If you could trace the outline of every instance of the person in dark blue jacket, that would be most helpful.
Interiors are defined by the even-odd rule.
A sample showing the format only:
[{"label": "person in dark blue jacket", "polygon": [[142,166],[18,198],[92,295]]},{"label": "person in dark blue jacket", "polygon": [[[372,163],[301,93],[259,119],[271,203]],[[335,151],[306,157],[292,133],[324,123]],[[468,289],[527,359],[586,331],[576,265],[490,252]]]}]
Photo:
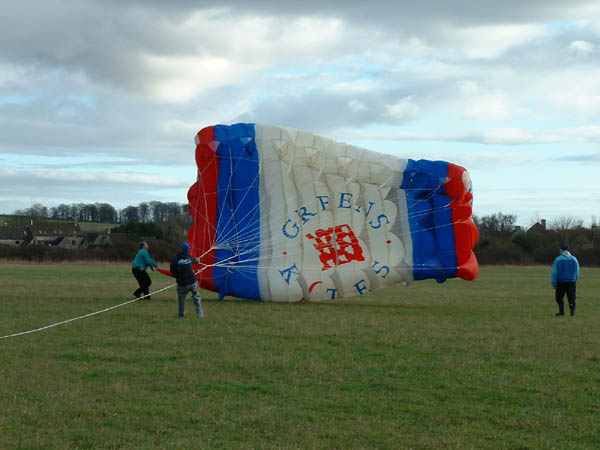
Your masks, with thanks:
[{"label": "person in dark blue jacket", "polygon": [[564,315],[564,296],[567,295],[571,316],[575,315],[576,301],[576,282],[579,277],[579,265],[578,260],[569,252],[569,248],[565,243],[561,247],[559,256],[555,258],[552,271],[551,283],[555,290],[555,299],[559,307],[559,312],[555,315],[560,316]]},{"label": "person in dark blue jacket", "polygon": [[172,260],[170,266],[171,273],[176,279],[177,283],[178,305],[178,317],[184,317],[185,298],[188,292],[191,292],[194,305],[197,317],[203,317],[203,311],[201,305],[201,297],[199,293],[199,285],[193,269],[193,264],[199,264],[198,260],[189,255],[190,245],[186,242],[182,244],[180,251]]}]

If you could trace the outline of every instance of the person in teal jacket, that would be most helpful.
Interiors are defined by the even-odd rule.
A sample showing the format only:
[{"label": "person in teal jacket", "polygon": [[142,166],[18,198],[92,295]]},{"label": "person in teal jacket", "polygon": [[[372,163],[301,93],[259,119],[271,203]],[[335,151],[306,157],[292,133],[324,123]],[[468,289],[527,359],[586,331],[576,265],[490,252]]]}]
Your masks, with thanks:
[{"label": "person in teal jacket", "polygon": [[150,256],[148,243],[144,241],[140,243],[140,248],[135,257],[132,264],[132,272],[140,287],[132,294],[138,298],[144,298],[149,301],[151,297],[149,294],[149,287],[152,282],[146,270],[149,266],[153,271],[159,267],[154,260]]},{"label": "person in teal jacket", "polygon": [[561,247],[559,256],[555,258],[552,271],[551,281],[552,285],[555,289],[555,299],[559,307],[559,312],[555,315],[560,316],[564,315],[564,296],[567,295],[571,316],[575,315],[576,301],[576,282],[579,278],[579,265],[578,260],[569,252],[569,248],[565,243]]}]

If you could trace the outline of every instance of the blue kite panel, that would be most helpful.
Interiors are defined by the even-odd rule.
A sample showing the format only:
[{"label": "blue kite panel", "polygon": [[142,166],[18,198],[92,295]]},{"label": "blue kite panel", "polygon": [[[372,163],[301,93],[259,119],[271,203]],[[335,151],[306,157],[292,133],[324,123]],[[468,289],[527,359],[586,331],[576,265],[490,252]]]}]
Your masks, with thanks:
[{"label": "blue kite panel", "polygon": [[215,242],[217,246],[213,271],[213,279],[220,298],[230,295],[237,297],[261,300],[257,273],[260,243],[260,229],[259,156],[255,141],[254,124],[237,124],[230,126],[218,125],[214,127],[215,139],[219,144],[216,152],[220,159],[218,181],[218,209]]},{"label": "blue kite panel", "polygon": [[446,183],[448,172],[448,163],[443,161],[413,160],[408,160],[404,173],[401,189],[405,190],[406,194],[408,214],[413,246],[413,274],[415,281],[434,277],[438,282],[442,282],[449,278],[456,277],[457,263],[454,232],[452,220],[452,209],[448,207],[451,201],[445,194],[445,188],[441,187]]}]

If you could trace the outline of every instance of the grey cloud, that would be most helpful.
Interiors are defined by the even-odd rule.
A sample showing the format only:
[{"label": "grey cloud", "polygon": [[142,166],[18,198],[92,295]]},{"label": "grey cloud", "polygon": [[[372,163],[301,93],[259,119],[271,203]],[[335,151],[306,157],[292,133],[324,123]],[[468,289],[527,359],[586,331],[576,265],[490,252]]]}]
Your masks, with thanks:
[{"label": "grey cloud", "polygon": [[114,84],[133,90],[142,88],[139,75],[145,70],[142,58],[143,54],[170,55],[234,54],[234,46],[230,43],[212,38],[210,34],[186,26],[186,22],[196,13],[232,21],[253,16],[273,17],[285,24],[285,17],[341,18],[350,27],[365,27],[384,32],[390,38],[417,36],[442,44],[447,35],[437,33],[442,27],[435,25],[444,24],[448,27],[537,23],[541,21],[587,19],[594,13],[600,15],[600,7],[591,0],[572,0],[566,9],[562,0],[512,1],[503,3],[501,9],[491,0],[475,2],[439,1],[424,7],[422,2],[379,1],[374,3],[338,1],[324,2],[320,1],[292,2],[256,1],[250,5],[244,1],[208,2],[183,1],[169,2],[156,1],[118,2],[70,2],[58,0],[35,2],[24,0],[4,8],[0,24],[1,33],[0,48],[2,56],[15,63],[37,67],[66,68],[71,71],[83,71],[90,79],[101,83]]},{"label": "grey cloud", "polygon": [[[569,45],[574,41],[582,40],[600,44],[600,30],[589,24],[582,24],[574,28],[568,28],[555,30],[550,34],[542,35],[513,48],[498,61],[491,61],[487,63],[491,66],[500,64],[506,67],[513,67],[523,73],[534,73],[541,77],[545,73],[549,73],[562,69],[579,67],[591,69],[597,67],[597,59],[593,57],[587,57],[577,53]],[[481,62],[483,66],[487,62]]]},{"label": "grey cloud", "polygon": [[80,154],[84,151],[110,155],[110,154],[166,163],[180,163],[188,158],[190,149],[193,149],[193,128],[189,129],[189,134],[173,134],[160,125],[169,120],[179,120],[184,114],[166,105],[162,105],[136,98],[106,96],[99,93],[92,87],[82,91],[96,99],[91,105],[70,100],[61,90],[67,90],[73,86],[68,84],[49,87],[49,91],[29,102],[0,105],[0,148],[3,152],[27,154],[70,155]]},{"label": "grey cloud", "polygon": [[[276,124],[323,133],[344,126],[352,126],[361,127],[373,122],[375,117],[381,117],[380,105],[371,102],[367,103],[367,110],[354,114],[348,105],[349,97],[329,95],[320,90],[312,90],[302,95],[280,95],[263,102],[251,111],[234,118],[231,122],[260,122]],[[371,109],[376,107],[379,111]]]},{"label": "grey cloud", "polygon": [[[477,2],[466,0],[439,0],[428,2],[425,8],[422,1],[414,0],[403,1],[387,0],[379,0],[372,2],[352,2],[345,0],[332,0],[328,1],[308,0],[301,2],[285,2],[274,0],[256,0],[251,3],[241,0],[227,0],[216,2],[209,1],[179,0],[167,2],[159,0],[136,0],[127,3],[152,8],[162,13],[181,16],[198,9],[225,9],[226,14],[301,15],[332,15],[346,17],[355,20],[366,20],[381,23],[395,23],[401,26],[434,21],[450,21],[460,25],[478,23],[530,23],[534,21],[541,21],[585,19],[599,10],[597,3],[589,0],[574,0],[569,2],[569,9],[565,11],[563,0],[532,0],[525,2],[514,0],[503,1],[501,8],[495,0],[481,0]],[[123,5],[119,0],[109,0],[113,5]]]},{"label": "grey cloud", "polygon": [[583,163],[600,163],[600,152],[597,153],[581,154],[564,156],[556,159],[558,161],[572,162]]},{"label": "grey cloud", "polygon": [[[121,169],[127,167],[138,167],[142,164],[141,160],[106,160],[102,161],[94,161],[74,163],[69,161],[68,166],[69,169],[81,168],[85,170],[88,170],[93,167],[95,169],[113,169],[117,168]],[[41,170],[61,170],[65,169],[65,163],[41,163],[34,165],[29,165],[33,168]]]},{"label": "grey cloud", "polygon": [[[96,202],[107,202],[116,207],[123,207],[128,205],[151,200],[185,202],[188,185],[187,181],[171,180],[165,178],[151,177],[135,173],[91,174],[75,174],[67,172],[51,173],[40,171],[14,172],[5,171],[0,171],[0,209],[4,205],[17,205],[4,212],[11,212],[16,208],[30,207],[33,202],[41,203],[47,206],[55,206],[61,203]],[[151,199],[148,194],[149,188],[153,193]],[[122,186],[128,186],[125,192]]]},{"label": "grey cloud", "polygon": [[[442,107],[449,99],[447,88],[457,82],[460,77],[449,74],[441,84],[439,79],[425,79],[416,74],[406,72],[396,73],[384,69],[370,71],[366,81],[371,83],[369,89],[356,89],[351,82],[346,86],[336,86],[333,80],[316,79],[313,83],[305,79],[269,80],[269,91],[276,93],[267,97],[255,105],[252,109],[232,118],[231,122],[243,121],[279,124],[321,133],[328,133],[347,128],[364,128],[374,124],[400,125],[408,123],[416,117],[422,108],[423,112]],[[388,107],[409,98],[416,108],[414,115],[396,116],[390,113]],[[360,81],[361,73],[340,73],[340,79],[357,77]],[[352,107],[356,102],[360,104],[360,108]],[[318,87],[305,88],[319,83]]]},{"label": "grey cloud", "polygon": [[[447,27],[494,24],[534,23],[544,20],[590,17],[590,12],[600,12],[594,1],[572,1],[566,9],[562,1],[505,2],[501,8],[491,1],[473,2],[438,1],[424,9],[422,2],[405,2],[383,1],[373,4],[336,1],[330,2],[288,2],[256,1],[249,7],[247,2],[233,1],[215,3],[188,1],[164,2],[160,1],[116,2],[72,2],[51,0],[41,3],[24,1],[10,5],[0,19],[0,53],[5,61],[17,64],[25,70],[30,83],[37,81],[44,83],[49,71],[55,71],[54,77],[69,75],[74,86],[85,90],[93,86],[99,96],[118,98],[144,95],[162,76],[148,67],[143,57],[150,55],[161,57],[210,55],[244,59],[253,56],[236,54],[235,44],[223,39],[218,39],[185,25],[196,11],[235,23],[235,19],[258,15],[279,18],[280,28],[285,29],[285,17],[339,17],[346,21],[346,41],[328,50],[323,46],[320,53],[301,56],[298,63],[328,59],[333,63],[344,60],[350,52],[357,57],[377,51],[377,47],[412,37],[422,38],[430,45],[447,46],[448,34]],[[524,73],[528,71],[538,73],[541,68],[552,68],[559,59],[563,64],[585,64],[587,60],[568,50],[568,44],[575,40],[600,41],[597,30],[590,29],[577,35],[557,33],[554,37],[525,43],[512,49],[499,61],[481,61],[466,68],[463,61],[453,61],[452,52],[445,54],[434,49],[435,57],[450,64],[450,69],[469,72],[472,77],[484,79],[487,75],[513,67]],[[32,85],[15,82],[4,88],[0,82],[0,92],[8,90],[26,95]],[[273,56],[271,67],[291,63],[283,53]],[[400,71],[395,78],[403,77],[403,83],[421,82],[406,71]],[[381,82],[390,82],[393,77],[381,77]],[[446,27],[435,26],[435,22],[443,22]],[[114,117],[120,111],[112,111]]]}]

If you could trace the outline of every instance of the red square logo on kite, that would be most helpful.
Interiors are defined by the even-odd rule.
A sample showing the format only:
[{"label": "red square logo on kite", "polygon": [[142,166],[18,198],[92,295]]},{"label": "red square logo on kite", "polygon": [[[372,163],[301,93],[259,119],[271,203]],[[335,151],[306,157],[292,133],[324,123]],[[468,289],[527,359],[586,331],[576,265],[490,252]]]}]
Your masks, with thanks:
[{"label": "red square logo on kite", "polygon": [[349,263],[353,261],[365,261],[362,249],[357,238],[352,229],[349,225],[344,224],[324,229],[319,229],[315,230],[314,235],[310,232],[305,236],[314,241],[313,245],[319,254],[319,258],[322,264],[322,271],[325,271],[333,267]]}]

